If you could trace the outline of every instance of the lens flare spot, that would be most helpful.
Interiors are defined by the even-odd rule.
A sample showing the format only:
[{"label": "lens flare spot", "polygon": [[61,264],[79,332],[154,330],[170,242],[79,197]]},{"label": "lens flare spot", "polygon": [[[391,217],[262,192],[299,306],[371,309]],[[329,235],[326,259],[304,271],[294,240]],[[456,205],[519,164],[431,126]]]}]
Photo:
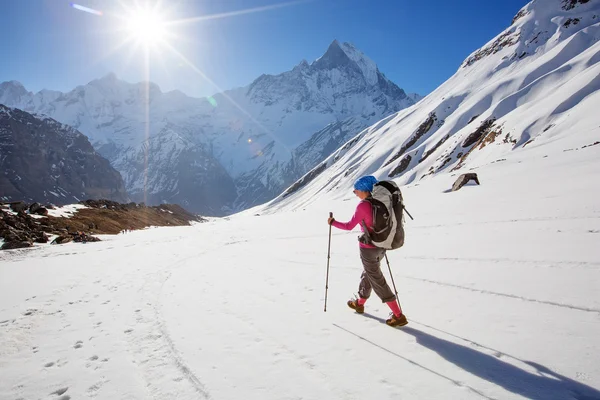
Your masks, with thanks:
[{"label": "lens flare spot", "polygon": [[71,4],[70,2],[70,6],[75,9],[89,13],[99,16],[102,16],[103,14],[102,12],[94,9],[82,6],[78,4],[72,2]]},{"label": "lens flare spot", "polygon": [[214,107],[217,107],[217,101],[212,97],[207,97],[207,101]]}]

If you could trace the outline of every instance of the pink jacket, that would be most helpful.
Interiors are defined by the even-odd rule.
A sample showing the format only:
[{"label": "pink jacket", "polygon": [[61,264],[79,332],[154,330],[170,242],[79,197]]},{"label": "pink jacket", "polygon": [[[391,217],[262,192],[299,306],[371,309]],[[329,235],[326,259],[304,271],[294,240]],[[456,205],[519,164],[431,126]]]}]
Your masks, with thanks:
[{"label": "pink jacket", "polygon": [[[337,228],[344,230],[352,230],[355,226],[359,224],[364,220],[366,225],[369,230],[371,230],[373,223],[371,204],[367,200],[362,200],[358,204],[354,214],[350,220],[350,221],[343,223],[336,220],[331,225]],[[359,246],[363,248],[375,248],[375,246],[359,242]],[[365,231],[364,230],[361,224],[361,231]]]}]

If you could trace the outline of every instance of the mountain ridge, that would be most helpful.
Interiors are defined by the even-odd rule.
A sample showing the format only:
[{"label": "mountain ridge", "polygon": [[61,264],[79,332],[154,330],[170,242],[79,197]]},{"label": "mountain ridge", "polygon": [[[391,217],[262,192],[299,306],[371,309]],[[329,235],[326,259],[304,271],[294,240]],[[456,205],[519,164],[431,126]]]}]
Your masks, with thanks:
[{"label": "mountain ridge", "polygon": [[[158,85],[146,82],[133,84],[120,81],[113,72],[61,95],[51,91],[34,93],[8,89],[9,84],[3,83],[0,92],[0,102],[30,112],[45,114],[74,127],[88,136],[92,144],[122,175],[132,199],[155,204],[164,202],[177,203],[191,210],[205,214],[222,215],[272,199],[305,172],[306,161],[292,167],[292,157],[310,159],[310,155],[294,153],[294,149],[331,124],[357,117],[352,126],[360,130],[377,120],[414,104],[415,100],[379,72],[375,64],[351,45],[333,41],[323,57],[310,64],[303,60],[293,69],[277,75],[261,75],[248,86],[218,93],[209,98],[193,98],[174,91],[163,93]],[[213,194],[214,198],[197,195],[210,192],[211,182],[227,182],[227,189]],[[322,64],[332,57],[342,57],[326,69]],[[179,155],[195,148],[194,157]],[[343,141],[358,132],[348,132]],[[146,122],[146,106],[151,119]],[[187,159],[187,164],[182,165],[179,159]]]},{"label": "mountain ridge", "polygon": [[102,198],[125,202],[129,200],[120,174],[110,166],[108,162],[95,151],[85,136],[73,128],[47,117],[33,115],[21,110],[0,105],[0,165],[4,173],[0,177],[0,197],[3,201],[22,200],[29,200],[41,202],[49,202],[60,205],[90,198]]},{"label": "mountain ridge", "polygon": [[548,0],[530,2],[518,12],[511,25],[467,57],[454,75],[419,102],[418,106],[404,110],[369,127],[348,141],[269,204],[259,207],[251,212],[263,212],[304,206],[319,199],[318,194],[344,198],[354,179],[364,174],[373,174],[379,179],[394,179],[399,185],[418,185],[421,180],[433,176],[457,173],[478,168],[526,153],[538,155],[546,149],[552,149],[555,154],[576,149],[593,149],[599,126],[592,110],[600,92],[600,2]]}]

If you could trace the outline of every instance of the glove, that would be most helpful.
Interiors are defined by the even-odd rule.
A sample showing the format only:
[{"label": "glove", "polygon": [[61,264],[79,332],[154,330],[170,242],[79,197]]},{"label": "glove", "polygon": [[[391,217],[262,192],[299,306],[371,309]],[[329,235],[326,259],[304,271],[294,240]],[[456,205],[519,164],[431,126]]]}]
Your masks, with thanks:
[{"label": "glove", "polygon": [[329,218],[328,219],[328,225],[332,225],[332,223],[336,220],[332,217],[331,217]]}]

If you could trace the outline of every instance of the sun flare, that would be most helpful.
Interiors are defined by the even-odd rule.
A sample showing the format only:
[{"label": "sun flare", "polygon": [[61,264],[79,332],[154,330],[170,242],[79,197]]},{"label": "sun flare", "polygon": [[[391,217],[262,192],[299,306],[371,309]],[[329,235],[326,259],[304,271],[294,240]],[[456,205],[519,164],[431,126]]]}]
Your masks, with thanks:
[{"label": "sun flare", "polygon": [[131,14],[127,19],[126,26],[127,30],[131,36],[131,39],[146,46],[155,46],[165,41],[167,34],[165,27],[165,21],[163,21],[158,12],[140,9],[131,13]]}]

